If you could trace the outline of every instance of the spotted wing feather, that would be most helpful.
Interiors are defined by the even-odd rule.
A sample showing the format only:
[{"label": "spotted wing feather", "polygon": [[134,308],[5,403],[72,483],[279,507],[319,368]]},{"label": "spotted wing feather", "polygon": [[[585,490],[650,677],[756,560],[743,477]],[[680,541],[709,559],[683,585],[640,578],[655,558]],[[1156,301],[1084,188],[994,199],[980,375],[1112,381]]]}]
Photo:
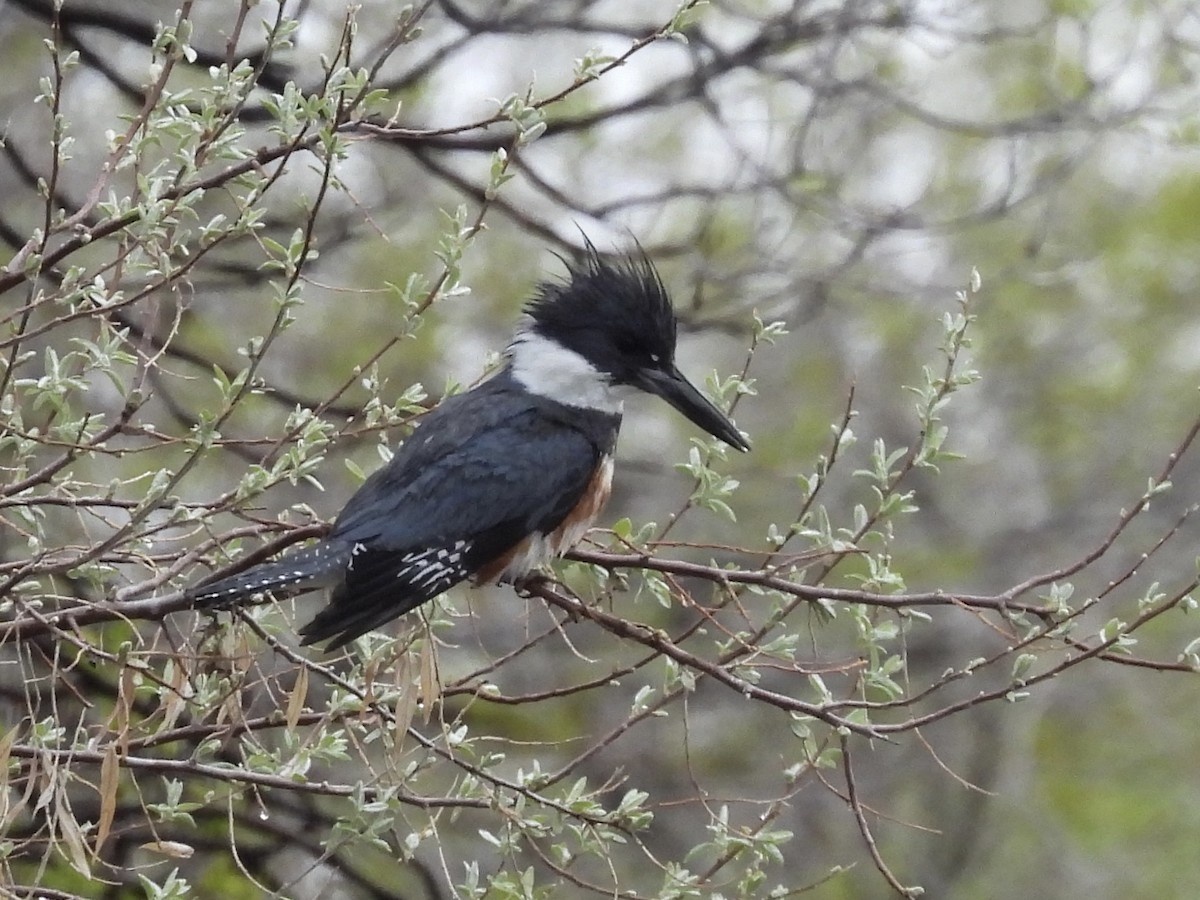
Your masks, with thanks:
[{"label": "spotted wing feather", "polygon": [[550,404],[517,390],[504,373],[479,388],[445,402],[402,446],[390,463],[372,476],[349,502],[335,524],[330,540],[352,547],[352,554],[326,608],[301,630],[305,644],[328,640],[332,649],[403,614],[470,577],[534,533],[548,533],[558,526],[583,496],[601,459],[613,449],[619,417],[589,424],[562,420]]}]

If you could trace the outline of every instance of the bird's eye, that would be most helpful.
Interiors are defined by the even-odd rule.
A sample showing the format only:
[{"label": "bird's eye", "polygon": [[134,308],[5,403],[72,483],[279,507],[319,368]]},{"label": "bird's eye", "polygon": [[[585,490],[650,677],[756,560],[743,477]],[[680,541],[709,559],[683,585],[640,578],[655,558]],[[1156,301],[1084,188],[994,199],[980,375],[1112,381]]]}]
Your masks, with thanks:
[{"label": "bird's eye", "polygon": [[657,365],[661,363],[660,355],[656,353],[652,353],[649,358],[651,362]]}]

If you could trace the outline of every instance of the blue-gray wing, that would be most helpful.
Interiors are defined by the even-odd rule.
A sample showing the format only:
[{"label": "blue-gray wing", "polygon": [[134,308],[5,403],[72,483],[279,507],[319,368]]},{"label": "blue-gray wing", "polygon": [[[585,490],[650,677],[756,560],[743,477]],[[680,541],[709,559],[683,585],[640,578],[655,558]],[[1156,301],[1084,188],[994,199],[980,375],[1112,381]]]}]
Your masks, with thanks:
[{"label": "blue-gray wing", "polygon": [[336,637],[333,647],[420,605],[493,562],[532,533],[552,532],[580,502],[603,456],[611,452],[619,420],[615,416],[601,427],[560,413],[536,397],[506,389],[503,381],[489,389],[491,382],[441,404],[400,448],[394,458],[363,485],[338,516],[329,540],[353,547],[344,582],[335,589],[329,606],[302,630],[307,643]]}]

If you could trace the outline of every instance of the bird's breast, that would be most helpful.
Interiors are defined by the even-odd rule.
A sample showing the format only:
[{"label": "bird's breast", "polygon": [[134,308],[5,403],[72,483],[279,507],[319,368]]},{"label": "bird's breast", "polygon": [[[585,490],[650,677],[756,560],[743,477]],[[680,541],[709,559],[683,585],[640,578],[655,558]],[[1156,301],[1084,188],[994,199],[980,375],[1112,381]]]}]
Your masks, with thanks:
[{"label": "bird's breast", "polygon": [[611,494],[613,470],[613,457],[606,454],[601,460],[580,499],[558,526],[548,533],[534,533],[524,538],[492,564],[481,568],[475,577],[475,583],[511,582],[566,552],[584,536],[602,510]]}]

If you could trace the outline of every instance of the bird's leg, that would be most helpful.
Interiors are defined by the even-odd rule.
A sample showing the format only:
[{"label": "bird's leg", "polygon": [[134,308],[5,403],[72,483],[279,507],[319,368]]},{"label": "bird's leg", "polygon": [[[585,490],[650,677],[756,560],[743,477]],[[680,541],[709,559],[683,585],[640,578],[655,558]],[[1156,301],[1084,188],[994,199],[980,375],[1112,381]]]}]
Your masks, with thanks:
[{"label": "bird's leg", "polygon": [[[538,588],[551,589],[562,584],[553,575],[545,570],[535,570],[513,580],[512,585],[520,597],[527,598],[538,596]],[[577,624],[583,618],[580,612],[574,609],[565,607],[561,604],[555,604],[566,613],[566,621]]]},{"label": "bird's leg", "polygon": [[537,588],[551,585],[556,582],[552,576],[541,570],[534,570],[516,578],[512,582],[512,587],[520,597],[527,599],[537,595]]}]

